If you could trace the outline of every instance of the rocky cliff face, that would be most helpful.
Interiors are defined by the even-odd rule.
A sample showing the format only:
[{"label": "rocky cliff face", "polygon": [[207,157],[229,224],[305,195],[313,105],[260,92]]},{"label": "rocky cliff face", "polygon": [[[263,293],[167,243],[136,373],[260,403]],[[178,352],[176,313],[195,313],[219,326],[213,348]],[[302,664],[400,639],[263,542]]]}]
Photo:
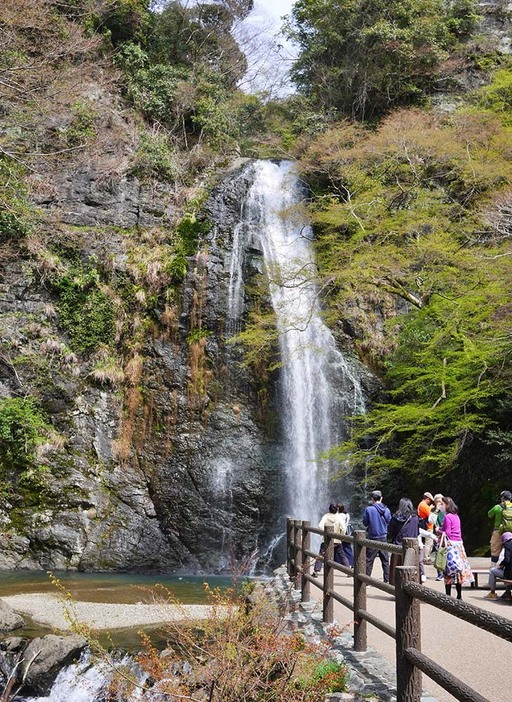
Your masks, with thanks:
[{"label": "rocky cliff face", "polygon": [[[0,373],[0,396],[4,398],[35,393],[64,443],[38,459],[47,466],[47,497],[5,502],[1,511],[0,568],[33,568],[94,570],[151,569],[216,572],[249,558],[254,566],[256,550],[264,550],[281,526],[276,523],[276,504],[280,499],[279,473],[271,435],[258,416],[258,402],[249,373],[239,365],[239,352],[225,344],[224,332],[231,237],[249,181],[246,172],[235,172],[216,188],[205,207],[206,233],[182,286],[168,306],[156,304],[144,334],[138,333],[142,311],[119,300],[117,314],[130,318],[123,331],[117,333],[117,354],[124,354],[122,382],[97,374],[97,353],[72,354],[60,317],[59,297],[41,269],[40,257],[25,249],[8,251],[1,261],[0,325],[4,348]],[[52,236],[54,248],[72,247],[74,260],[95,261],[113,297],[123,295],[119,281],[133,277],[133,227],[140,238],[165,237],[155,225],[169,224],[174,201],[165,186],[151,191],[135,178],[123,177],[113,184],[100,178],[94,167],[77,172],[66,168],[52,176],[52,198],[39,197],[37,204],[58,220]],[[124,338],[131,331],[139,341]]]}]

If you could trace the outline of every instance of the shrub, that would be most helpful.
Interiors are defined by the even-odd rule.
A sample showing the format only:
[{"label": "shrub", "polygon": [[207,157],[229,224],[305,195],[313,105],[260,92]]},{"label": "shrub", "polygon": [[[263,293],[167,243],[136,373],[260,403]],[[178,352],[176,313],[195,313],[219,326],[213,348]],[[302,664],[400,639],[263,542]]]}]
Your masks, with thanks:
[{"label": "shrub", "polygon": [[70,345],[75,351],[88,352],[102,345],[108,346],[113,342],[115,334],[115,311],[113,301],[99,288],[99,275],[95,269],[90,268],[86,270],[79,270],[63,276],[54,281],[54,285],[59,295],[58,307],[59,311],[59,325],[69,335]]},{"label": "shrub", "polygon": [[0,213],[0,242],[15,241],[24,238],[27,234],[29,230],[28,226],[19,216],[12,212],[4,211]]},{"label": "shrub", "polygon": [[40,411],[32,398],[7,398],[0,401],[0,467],[7,469],[25,470],[35,459],[36,446],[43,437],[45,432],[49,427]]},{"label": "shrub", "polygon": [[165,134],[150,134],[143,133],[140,138],[139,146],[136,153],[134,166],[131,171],[136,175],[144,178],[157,178],[164,181],[174,182],[177,178],[179,174],[179,167],[168,138]]}]

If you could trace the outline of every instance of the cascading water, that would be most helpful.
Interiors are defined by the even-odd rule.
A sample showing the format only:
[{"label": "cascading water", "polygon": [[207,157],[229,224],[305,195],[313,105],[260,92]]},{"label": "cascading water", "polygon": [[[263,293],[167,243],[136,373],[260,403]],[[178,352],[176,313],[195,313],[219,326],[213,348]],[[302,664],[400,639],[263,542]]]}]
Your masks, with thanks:
[{"label": "cascading water", "polygon": [[343,355],[337,348],[332,333],[324,323],[318,298],[319,293],[315,280],[316,267],[311,242],[312,230],[300,205],[306,194],[290,162],[256,161],[253,166],[254,176],[244,210],[248,244],[258,243],[263,250],[271,297],[277,320],[282,365],[281,372],[281,405],[289,513],[316,523],[332,498],[340,498],[330,480],[340,467],[332,461],[321,457],[346,437],[345,416],[364,412],[364,400],[360,382]]}]

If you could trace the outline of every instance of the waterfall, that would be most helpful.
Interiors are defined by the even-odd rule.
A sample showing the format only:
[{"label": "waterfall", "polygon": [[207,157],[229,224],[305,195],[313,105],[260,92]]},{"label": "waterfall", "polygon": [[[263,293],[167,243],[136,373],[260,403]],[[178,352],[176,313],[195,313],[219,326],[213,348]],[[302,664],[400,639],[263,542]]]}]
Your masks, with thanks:
[{"label": "waterfall", "polygon": [[247,229],[247,244],[257,243],[263,251],[266,272],[269,280],[271,298],[277,321],[282,366],[280,398],[288,503],[286,507],[290,515],[317,523],[319,516],[326,511],[330,499],[348,499],[346,495],[336,494],[331,478],[341,468],[334,461],[322,458],[323,454],[347,437],[346,415],[364,412],[364,398],[357,375],[337,347],[331,331],[323,322],[318,290],[311,229],[301,204],[305,196],[304,188],[293,171],[293,164],[287,161],[275,162],[261,160],[253,163],[254,177],[243,212]]}]

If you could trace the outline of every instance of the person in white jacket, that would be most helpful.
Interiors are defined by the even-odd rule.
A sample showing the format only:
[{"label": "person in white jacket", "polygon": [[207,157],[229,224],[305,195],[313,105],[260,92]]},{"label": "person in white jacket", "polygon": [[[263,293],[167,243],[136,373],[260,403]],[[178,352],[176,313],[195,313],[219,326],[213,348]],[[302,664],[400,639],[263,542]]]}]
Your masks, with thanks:
[{"label": "person in white jacket", "polygon": [[[338,512],[338,505],[334,503],[330,503],[328,512],[324,514],[319,523],[319,529],[325,529],[331,526],[336,534],[345,534],[348,522],[346,514]],[[341,540],[334,539],[334,561],[349,568],[350,563],[343,549]],[[322,568],[323,563],[322,558],[325,551],[325,543],[322,541],[319,554],[315,562],[313,573],[313,577],[317,577]]]}]

